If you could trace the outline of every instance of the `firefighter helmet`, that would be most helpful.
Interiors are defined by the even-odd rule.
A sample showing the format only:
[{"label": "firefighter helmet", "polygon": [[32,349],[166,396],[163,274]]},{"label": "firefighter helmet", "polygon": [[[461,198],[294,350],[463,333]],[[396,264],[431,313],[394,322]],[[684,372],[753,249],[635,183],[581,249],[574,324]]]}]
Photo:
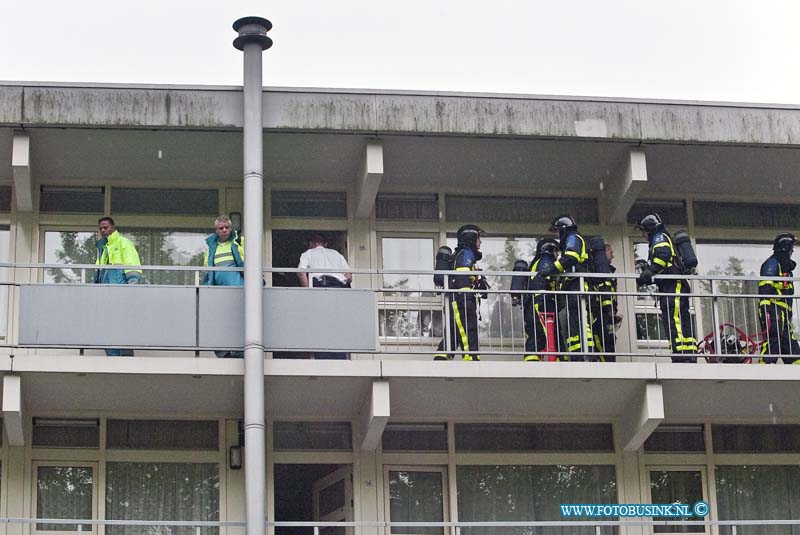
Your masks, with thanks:
[{"label": "firefighter helmet", "polygon": [[465,247],[476,248],[478,239],[483,232],[481,228],[476,225],[468,224],[459,228],[457,232],[457,238],[458,246]]},{"label": "firefighter helmet", "polygon": [[793,234],[789,233],[781,233],[775,237],[773,244],[773,250],[776,252],[791,252],[793,248],[797,241],[797,238]]},{"label": "firefighter helmet", "polygon": [[649,235],[657,231],[663,231],[665,227],[663,220],[660,215],[656,213],[652,213],[643,217],[635,227],[638,230],[643,231]]},{"label": "firefighter helmet", "polygon": [[554,239],[550,238],[546,238],[538,241],[536,251],[536,257],[546,253],[551,255],[556,256],[560,246],[558,241]]}]

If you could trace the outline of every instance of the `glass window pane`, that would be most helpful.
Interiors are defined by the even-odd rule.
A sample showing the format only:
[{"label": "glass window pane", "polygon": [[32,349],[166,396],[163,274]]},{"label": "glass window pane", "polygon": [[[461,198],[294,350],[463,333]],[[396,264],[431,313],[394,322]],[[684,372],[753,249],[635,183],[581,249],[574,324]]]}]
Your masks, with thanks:
[{"label": "glass window pane", "polygon": [[271,205],[272,217],[328,218],[343,219],[347,217],[347,203],[346,192],[319,192],[297,191],[271,191]]},{"label": "glass window pane", "polygon": [[385,427],[382,437],[382,445],[383,451],[431,451],[444,452],[448,451],[447,436],[447,424],[414,424],[390,423]]},{"label": "glass window pane", "polygon": [[376,219],[381,220],[407,220],[438,221],[439,217],[438,194],[422,195],[411,195],[379,194],[376,199],[375,203]]},{"label": "glass window pane", "polygon": [[352,434],[350,422],[274,422],[273,427],[274,439],[274,450],[316,450],[339,451],[352,451]]},{"label": "glass window pane", "polygon": [[[589,466],[571,465],[537,466],[515,465],[491,466],[465,466],[457,466],[458,500],[458,516],[460,521],[470,522],[529,521],[562,521],[559,504],[612,504],[617,502],[615,467],[606,465]],[[595,528],[591,526],[579,527],[558,527],[528,528],[492,527],[461,528],[464,535],[573,535],[595,535]],[[617,528],[605,526],[600,528],[602,535],[617,534]]]},{"label": "glass window pane", "polygon": [[637,224],[644,217],[649,214],[658,213],[668,225],[673,226],[688,225],[688,216],[686,207],[684,201],[652,201],[642,200],[635,203],[628,213],[627,220],[629,224]]},{"label": "glass window pane", "polygon": [[800,216],[800,206],[791,204],[763,204],[705,201],[698,201],[693,204],[693,209],[695,220],[695,225],[707,227],[760,228],[789,229],[794,228]]},{"label": "glass window pane", "polygon": [[[480,304],[479,338],[500,338],[504,340],[524,337],[522,312],[521,307],[512,307],[509,293],[488,293],[486,299],[481,299]],[[489,236],[481,238],[482,259],[477,263],[482,271],[512,271],[514,264],[517,260],[531,261],[534,256],[538,239],[534,237],[504,237]],[[493,290],[510,289],[511,278],[489,275],[487,280]],[[447,245],[455,250],[457,243],[456,236],[448,236]]]},{"label": "glass window pane", "polygon": [[[712,275],[759,276],[761,264],[772,254],[771,244],[741,243],[697,243],[697,254],[701,261],[698,267],[698,275]],[[761,330],[758,318],[758,298],[745,299],[720,297],[718,301],[718,325],[726,325],[723,334],[739,334],[738,329],[744,334],[741,350],[754,352],[758,349],[756,342],[760,340],[758,334]],[[719,281],[716,288],[719,293],[733,295],[758,293],[758,281]],[[700,338],[714,332],[711,298],[701,299],[703,324]],[[711,294],[711,282],[701,281],[696,287],[697,292]]]},{"label": "glass window pane", "polygon": [[[135,463],[117,462],[107,464],[106,479],[106,520],[161,520],[184,521],[219,521],[219,469],[217,463]],[[139,535],[152,534],[154,529],[150,526],[106,526],[106,534],[111,535]],[[168,531],[174,535],[197,535],[196,527],[170,527]],[[201,527],[201,535],[216,535],[220,530],[216,527]]]},{"label": "glass window pane", "polygon": [[800,426],[794,425],[712,425],[712,442],[715,453],[800,453]]},{"label": "glass window pane", "polygon": [[601,451],[610,452],[614,450],[612,429],[611,425],[605,424],[455,424],[456,451],[571,451],[576,452]]},{"label": "glass window pane", "polygon": [[[716,489],[719,520],[800,520],[800,486],[796,485],[800,477],[800,467],[796,466],[716,466]],[[737,526],[737,533],[744,535],[794,535],[800,532],[799,526]],[[732,531],[730,526],[720,526],[720,535],[730,535]]]},{"label": "glass window pane", "polygon": [[99,448],[99,424],[97,420],[88,420],[71,425],[66,423],[60,424],[58,420],[46,421],[42,424],[42,419],[34,418],[32,441],[33,447],[68,448]]},{"label": "glass window pane", "polygon": [[107,427],[107,448],[112,449],[174,450],[192,450],[215,451],[219,449],[218,436],[219,427],[216,421],[153,420],[108,420]]},{"label": "glass window pane", "polygon": [[[38,466],[37,471],[37,517],[44,519],[92,519],[93,474],[91,467],[57,466]],[[78,525],[48,524],[37,524],[37,531],[78,531]],[[83,532],[93,529],[90,524],[80,526]]]},{"label": "glass window pane", "polygon": [[[8,325],[8,298],[9,286],[4,285],[0,287],[0,336],[6,336]],[[3,225],[0,228],[0,261],[5,263],[10,262],[10,227]],[[5,268],[0,268],[0,280],[7,283],[11,277],[11,273],[9,269]]]},{"label": "glass window pane", "polygon": [[[406,237],[383,237],[381,241],[382,268],[389,270],[432,270],[434,266],[434,238]],[[432,275],[396,274],[383,274],[383,287],[404,290],[433,290],[434,286]],[[406,297],[419,296],[421,292],[400,292],[396,294]]]},{"label": "glass window pane", "polygon": [[345,480],[340,480],[327,487],[319,491],[319,514],[321,518],[345,506]]},{"label": "glass window pane", "polygon": [[40,212],[59,213],[87,213],[100,214],[104,212],[104,187],[70,187],[50,186],[42,185],[40,191]]},{"label": "glass window pane", "polygon": [[647,439],[644,446],[645,451],[652,452],[705,452],[705,445],[703,427],[702,425],[660,425],[656,429]]},{"label": "glass window pane", "polygon": [[[444,522],[442,472],[400,471],[389,471],[390,522]],[[390,532],[394,534],[425,535],[443,534],[445,528],[427,527],[392,527]]]},{"label": "glass window pane", "polygon": [[[703,500],[702,483],[702,475],[700,471],[650,471],[651,504],[666,504],[679,503],[692,505],[698,501]],[[654,533],[703,533],[705,529],[703,525],[691,526],[654,526]],[[658,518],[662,520],[698,520],[694,517]]]},{"label": "glass window pane", "polygon": [[112,214],[170,214],[219,216],[219,194],[217,189],[166,189],[144,188],[128,188],[112,187],[111,192],[111,208]]},{"label": "glass window pane", "polygon": [[[411,302],[407,303],[403,302],[392,301],[382,303],[379,312],[379,336],[384,337],[411,338],[439,338],[443,337],[442,318],[442,310],[430,310],[430,305]],[[415,306],[419,309],[414,310]]]},{"label": "glass window pane", "polygon": [[[202,266],[204,255],[207,250],[205,240],[209,233],[204,231],[179,230],[131,229],[121,229],[122,234],[134,243],[143,265],[176,266]],[[45,264],[95,264],[97,251],[96,245],[97,241],[96,233],[92,231],[46,231],[45,236]],[[162,284],[193,285],[195,280],[194,272],[149,271],[144,274],[146,281],[151,284]],[[52,268],[45,271],[44,280],[49,283],[81,283],[81,270]],[[86,283],[94,281],[94,270],[87,270]]]},{"label": "glass window pane", "polygon": [[561,212],[570,214],[581,224],[599,223],[597,200],[593,199],[571,197],[567,198],[505,197],[446,195],[446,218],[450,221],[463,221],[468,222],[487,221],[550,223],[553,216],[553,207],[558,206]]}]

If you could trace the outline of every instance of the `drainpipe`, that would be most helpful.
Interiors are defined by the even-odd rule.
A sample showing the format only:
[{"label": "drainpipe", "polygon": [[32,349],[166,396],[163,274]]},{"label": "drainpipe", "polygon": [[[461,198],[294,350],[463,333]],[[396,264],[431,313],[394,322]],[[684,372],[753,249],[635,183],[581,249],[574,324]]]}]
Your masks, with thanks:
[{"label": "drainpipe", "polygon": [[244,426],[247,468],[245,472],[246,535],[265,535],[266,471],[264,377],[263,300],[262,277],[263,255],[263,189],[262,70],[262,52],[272,46],[272,40],[266,35],[273,25],[267,20],[259,17],[246,17],[237,20],[232,27],[239,34],[232,45],[243,52],[243,156],[244,232],[248,245],[244,270],[245,330],[244,335]]}]

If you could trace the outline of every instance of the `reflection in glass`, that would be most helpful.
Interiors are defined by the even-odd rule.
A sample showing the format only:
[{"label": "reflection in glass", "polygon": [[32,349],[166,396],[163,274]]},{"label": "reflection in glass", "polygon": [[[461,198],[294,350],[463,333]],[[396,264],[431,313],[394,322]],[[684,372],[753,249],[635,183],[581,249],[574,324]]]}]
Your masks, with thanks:
[{"label": "reflection in glass", "polygon": [[[479,336],[484,339],[489,338],[500,338],[504,340],[524,337],[522,313],[520,307],[512,307],[509,294],[497,294],[487,294],[487,299],[481,299],[480,306]],[[529,263],[534,257],[538,238],[528,237],[481,237],[481,245],[482,259],[477,263],[482,271],[512,271],[514,264],[517,260],[523,260]],[[487,278],[492,290],[501,290],[510,288],[511,277],[489,275]],[[457,243],[456,237],[448,237],[447,245],[455,250]]]},{"label": "reflection in glass", "polygon": [[[702,475],[700,471],[650,471],[651,504],[669,504],[676,503],[692,505],[698,501],[703,501],[702,482]],[[654,533],[701,533],[705,531],[704,526],[700,525],[662,526],[654,526]],[[662,520],[698,520],[694,517],[676,517],[674,518],[658,518]]]},{"label": "reflection in glass", "polygon": [[[217,521],[219,517],[219,484],[218,463],[138,463],[116,462],[107,464],[105,512],[107,520],[146,520]],[[178,535],[197,535],[196,527],[179,527],[157,528],[150,526],[130,526],[114,525],[105,527],[107,535],[152,535],[156,533]],[[216,535],[219,531],[219,527],[201,527],[201,535]]]},{"label": "reflection in glass", "polygon": [[[772,246],[767,244],[699,243],[697,247],[697,254],[701,261],[697,272],[702,275],[718,276],[759,276],[761,264],[772,254]],[[761,329],[757,314],[758,298],[728,298],[722,297],[718,299],[719,316],[716,325],[729,324],[745,332],[748,338],[755,337]],[[717,293],[730,295],[749,294],[753,295],[758,293],[758,281],[717,281]],[[714,331],[711,299],[701,299],[702,321],[701,337]],[[711,282],[702,281],[698,288],[698,292],[711,294]],[[724,331],[725,334],[736,332],[731,326]]]},{"label": "reflection in glass", "polygon": [[[578,465],[544,465],[540,466],[516,465],[475,466],[464,465],[457,468],[459,520],[468,522],[531,521],[563,521],[559,504],[606,504],[617,503],[615,469],[613,465],[582,466]],[[463,535],[595,535],[595,528],[591,526],[569,527],[499,527],[462,528]],[[617,527],[600,527],[600,532],[604,535],[617,534]]]},{"label": "reflection in glass", "polygon": [[[201,266],[207,247],[205,242],[208,232],[196,231],[177,231],[146,229],[133,229],[122,234],[132,240],[138,252],[143,265],[175,266]],[[97,251],[96,245],[97,241],[96,232],[80,231],[47,231],[45,235],[45,264],[95,264]],[[194,271],[150,271],[144,273],[146,282],[152,284],[194,285],[195,280]],[[52,268],[45,271],[44,281],[50,283],[81,283],[81,270]],[[86,282],[92,282],[95,270],[87,270]]]},{"label": "reflection in glass", "polygon": [[[0,286],[0,336],[7,336],[8,312],[8,286]],[[5,263],[10,262],[10,231],[8,226],[0,226],[0,261]],[[10,271],[6,268],[0,268],[0,280],[5,281],[10,281]]]},{"label": "reflection in glass", "polygon": [[[399,303],[395,309],[379,310],[379,335],[383,337],[428,338],[438,338],[443,336],[442,323],[442,312],[438,310],[413,310],[403,309]],[[415,306],[409,303],[409,307]]]},{"label": "reflection in glass", "polygon": [[[385,237],[381,239],[382,267],[386,270],[419,270],[428,271],[433,269],[434,263],[434,238],[393,238]],[[434,288],[432,276],[419,274],[383,274],[383,288],[393,288],[407,290],[430,290]],[[397,292],[396,295],[407,296],[420,296],[421,292]],[[395,295],[395,293],[386,292],[385,295]]]},{"label": "reflection in glass", "polygon": [[[719,520],[763,520],[800,519],[800,487],[796,484],[800,477],[800,466],[760,466],[745,465],[741,466],[716,466],[716,489]],[[743,535],[795,535],[800,532],[800,527],[785,525],[763,526],[737,526],[737,532]],[[720,526],[720,535],[731,535],[731,526]]]},{"label": "reflection in glass", "polygon": [[[56,466],[38,466],[37,471],[37,517],[44,519],[92,519],[92,503],[93,487],[92,468],[88,467]],[[50,524],[37,524],[37,531],[78,531],[78,525]],[[81,531],[91,531],[92,525],[81,525]]]},{"label": "reflection in glass", "polygon": [[[391,522],[444,522],[442,472],[396,471],[389,471],[390,518]],[[394,534],[423,535],[434,535],[443,533],[445,528],[437,527],[397,527],[393,526],[390,532]]]}]

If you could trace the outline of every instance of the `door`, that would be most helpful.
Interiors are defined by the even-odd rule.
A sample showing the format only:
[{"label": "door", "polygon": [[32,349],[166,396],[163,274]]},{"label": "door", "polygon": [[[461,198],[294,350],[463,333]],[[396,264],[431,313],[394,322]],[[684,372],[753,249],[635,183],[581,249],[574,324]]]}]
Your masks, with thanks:
[{"label": "door", "polygon": [[[448,522],[448,512],[446,467],[385,466],[384,472],[385,490],[385,508],[390,522]],[[445,527],[415,527],[393,526],[386,530],[386,535],[445,535]]]},{"label": "door", "polygon": [[[314,482],[313,487],[313,513],[314,521],[327,522],[353,522],[352,466],[345,466]],[[352,528],[336,527],[326,527],[319,530],[320,535],[349,535],[353,532]]]},{"label": "door", "polygon": [[[96,481],[97,463],[77,463],[55,461],[33,463],[34,490],[33,505],[35,518],[44,519],[96,519],[97,492]],[[73,535],[79,533],[79,526],[75,524],[55,524],[37,523],[35,532],[42,535]],[[96,526],[91,524],[80,524],[80,533],[97,533]]]},{"label": "door", "polygon": [[[702,466],[649,466],[646,470],[648,495],[652,504],[688,504],[690,511],[696,502],[702,501],[708,503],[708,484],[706,476],[706,468]],[[653,533],[709,533],[707,526],[699,525],[686,525],[682,526],[653,526]],[[659,520],[703,520],[703,518],[691,516],[678,518],[655,518]]]}]

